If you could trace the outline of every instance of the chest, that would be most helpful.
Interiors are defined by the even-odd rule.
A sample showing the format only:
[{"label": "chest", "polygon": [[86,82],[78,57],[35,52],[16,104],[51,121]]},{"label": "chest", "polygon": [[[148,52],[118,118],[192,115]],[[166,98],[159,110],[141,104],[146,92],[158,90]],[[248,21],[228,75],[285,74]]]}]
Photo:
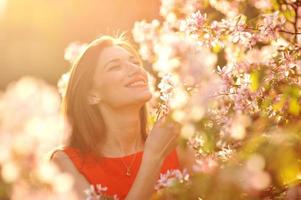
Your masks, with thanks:
[{"label": "chest", "polygon": [[[142,159],[143,153],[141,152],[134,156],[129,156],[121,158],[101,158],[90,156],[81,156],[75,152],[66,150],[66,151],[78,170],[86,179],[91,185],[98,187],[98,191],[103,195],[113,197],[115,194],[116,198],[113,200],[117,199],[121,200],[124,199],[130,190],[132,185],[133,184],[138,173],[140,167],[142,163]],[[169,170],[177,169],[181,169],[178,159],[176,151],[173,151],[167,156],[163,162],[160,170],[160,174],[164,174]],[[128,168],[130,172],[130,177],[126,173]]]}]

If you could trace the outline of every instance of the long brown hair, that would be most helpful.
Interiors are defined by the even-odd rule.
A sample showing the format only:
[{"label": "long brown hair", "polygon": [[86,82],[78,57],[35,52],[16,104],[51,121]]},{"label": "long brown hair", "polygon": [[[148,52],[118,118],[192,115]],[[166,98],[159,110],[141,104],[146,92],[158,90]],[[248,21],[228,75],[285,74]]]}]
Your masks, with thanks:
[{"label": "long brown hair", "polygon": [[[128,50],[137,56],[142,66],[142,62],[136,50],[125,40],[123,35],[118,37],[106,36],[102,36],[92,41],[74,63],[71,69],[71,73],[62,105],[63,111],[72,127],[71,134],[68,141],[68,145],[79,149],[83,153],[91,152],[97,155],[102,155],[99,151],[99,145],[101,145],[105,137],[105,133],[106,131],[104,122],[101,114],[97,107],[89,105],[87,99],[88,93],[92,86],[93,75],[95,71],[100,53],[104,48],[115,45],[118,45]],[[147,109],[145,104],[140,111],[140,115],[141,131],[142,137],[145,141],[148,129],[147,122]]]}]

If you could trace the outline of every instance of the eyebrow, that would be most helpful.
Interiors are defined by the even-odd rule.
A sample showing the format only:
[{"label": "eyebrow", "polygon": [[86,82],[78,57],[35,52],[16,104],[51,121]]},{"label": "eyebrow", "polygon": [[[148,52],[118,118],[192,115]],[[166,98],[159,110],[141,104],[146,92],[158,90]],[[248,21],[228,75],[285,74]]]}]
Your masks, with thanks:
[{"label": "eyebrow", "polygon": [[[104,69],[106,69],[107,65],[111,64],[110,63],[122,60],[121,58],[116,58],[114,59],[113,59],[109,61],[104,65]],[[136,59],[136,57],[132,55],[128,56],[129,59]]]}]

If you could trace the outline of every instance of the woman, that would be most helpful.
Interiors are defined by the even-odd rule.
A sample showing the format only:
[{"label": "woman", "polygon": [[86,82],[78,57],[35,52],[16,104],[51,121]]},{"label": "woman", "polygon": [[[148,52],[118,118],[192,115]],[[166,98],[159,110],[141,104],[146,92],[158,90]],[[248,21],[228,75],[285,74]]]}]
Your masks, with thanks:
[{"label": "woman", "polygon": [[154,186],[160,174],[170,169],[176,169],[191,168],[193,157],[191,150],[185,151],[176,146],[179,135],[178,125],[165,123],[165,117],[161,118],[149,132],[147,128],[147,119],[146,102],[150,100],[152,95],[148,87],[147,74],[137,53],[131,45],[122,39],[108,36],[103,36],[89,43],[87,48],[79,57],[73,66],[63,103],[65,113],[72,126],[72,132],[70,136],[68,145],[61,151],[57,151],[53,154],[52,158],[63,171],[71,173],[75,181],[75,189],[80,197],[84,199],[84,191],[92,185],[101,184],[102,194],[110,196],[117,195],[119,199],[135,200],[140,199],[149,199],[154,191]]}]

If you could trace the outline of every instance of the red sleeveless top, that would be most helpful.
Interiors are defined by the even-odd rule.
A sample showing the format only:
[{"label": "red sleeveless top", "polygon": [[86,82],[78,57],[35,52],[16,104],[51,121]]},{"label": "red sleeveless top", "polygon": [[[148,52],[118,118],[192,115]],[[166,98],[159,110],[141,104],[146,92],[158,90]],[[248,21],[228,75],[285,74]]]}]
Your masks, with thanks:
[{"label": "red sleeveless top", "polygon": [[[77,169],[86,179],[91,185],[96,185],[100,184],[102,188],[107,188],[101,192],[106,196],[112,196],[117,195],[118,199],[123,200],[128,193],[134,181],[139,169],[142,160],[143,152],[142,151],[122,157],[98,157],[93,155],[87,154],[80,154],[77,148],[68,147],[64,147],[63,150],[68,156],[71,160]],[[162,174],[166,173],[169,170],[177,169],[182,171],[178,158],[177,153],[175,148],[165,159],[162,164],[160,172]],[[131,175],[129,176],[126,175],[126,170],[125,163],[128,167],[131,163]],[[135,156],[135,160],[133,160]]]}]

